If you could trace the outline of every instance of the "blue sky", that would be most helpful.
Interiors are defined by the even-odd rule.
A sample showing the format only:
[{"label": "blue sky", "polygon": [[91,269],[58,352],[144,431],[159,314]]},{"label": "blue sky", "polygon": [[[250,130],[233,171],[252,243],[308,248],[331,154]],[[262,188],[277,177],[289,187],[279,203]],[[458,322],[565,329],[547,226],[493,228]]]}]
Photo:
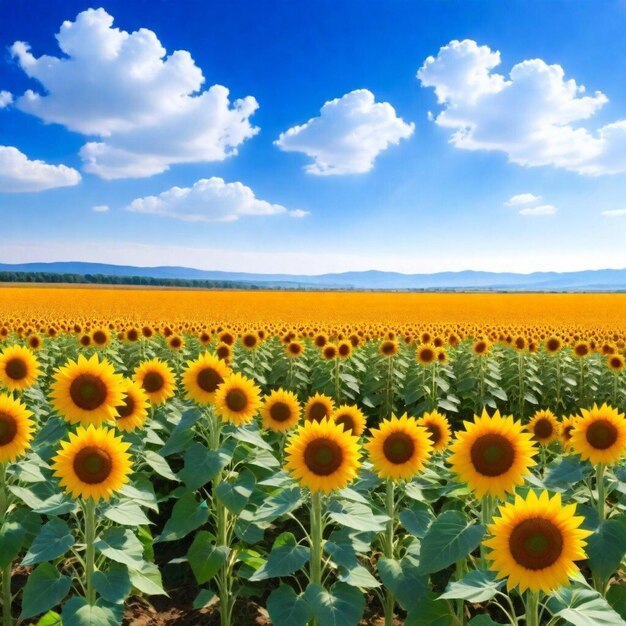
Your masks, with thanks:
[{"label": "blue sky", "polygon": [[207,269],[305,273],[374,269],[419,272],[470,269],[523,272],[626,266],[626,83],[622,69],[626,55],[626,2],[451,2],[219,2],[195,1],[11,2],[0,0],[0,206],[3,228],[0,262],[80,260],[142,265],[185,265]]}]

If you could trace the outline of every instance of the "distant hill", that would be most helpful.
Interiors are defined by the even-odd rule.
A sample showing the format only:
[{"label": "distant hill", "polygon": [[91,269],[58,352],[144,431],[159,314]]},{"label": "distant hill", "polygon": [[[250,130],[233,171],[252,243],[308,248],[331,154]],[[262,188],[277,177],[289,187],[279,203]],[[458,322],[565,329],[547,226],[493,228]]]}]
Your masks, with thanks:
[{"label": "distant hill", "polygon": [[539,272],[527,274],[487,272],[476,271],[444,272],[429,274],[405,274],[394,272],[372,271],[333,273],[318,275],[262,274],[235,272],[209,271],[176,266],[142,267],[80,262],[56,262],[48,263],[0,264],[0,272],[46,272],[62,274],[151,277],[151,278],[238,282],[261,287],[358,289],[375,290],[443,290],[584,291],[626,291],[626,269],[589,270],[576,272]]}]

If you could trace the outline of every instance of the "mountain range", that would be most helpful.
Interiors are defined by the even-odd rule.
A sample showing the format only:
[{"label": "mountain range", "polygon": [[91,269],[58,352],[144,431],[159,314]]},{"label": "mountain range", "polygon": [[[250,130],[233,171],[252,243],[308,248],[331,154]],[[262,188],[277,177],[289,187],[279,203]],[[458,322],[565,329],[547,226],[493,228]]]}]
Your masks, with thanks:
[{"label": "mountain range", "polygon": [[374,270],[313,275],[272,274],[214,271],[172,266],[143,267],[81,262],[53,262],[46,263],[0,264],[0,272],[49,272],[57,274],[96,274],[127,277],[132,276],[175,279],[231,281],[269,288],[396,290],[474,290],[535,291],[626,291],[626,269],[610,269],[569,272],[537,272],[528,274],[475,271],[442,272],[429,274],[407,274]]}]

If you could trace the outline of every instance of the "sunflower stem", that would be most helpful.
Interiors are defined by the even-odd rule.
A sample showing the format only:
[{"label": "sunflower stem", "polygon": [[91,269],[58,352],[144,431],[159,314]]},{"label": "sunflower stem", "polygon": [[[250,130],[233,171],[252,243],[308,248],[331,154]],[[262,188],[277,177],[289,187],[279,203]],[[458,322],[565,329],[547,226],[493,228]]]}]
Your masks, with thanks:
[{"label": "sunflower stem", "polygon": [[535,592],[527,591],[525,600],[526,618],[526,626],[540,626],[539,617],[539,592]]},{"label": "sunflower stem", "polygon": [[311,493],[310,537],[310,550],[311,554],[310,565],[310,583],[320,585],[322,581],[322,527],[321,496],[320,492],[316,491]]},{"label": "sunflower stem", "polygon": [[[13,622],[12,619],[12,604],[11,585],[12,563],[9,563],[2,568],[2,622],[3,626],[11,626]],[[8,507],[8,498],[6,484],[6,463],[0,463],[0,519],[4,521]]]},{"label": "sunflower stem", "polygon": [[[460,625],[463,626],[465,625],[464,599],[457,599],[456,604],[457,618]],[[463,578],[465,570],[465,559],[461,559],[456,562],[455,576],[457,581],[461,580]]]},{"label": "sunflower stem", "polygon": [[[386,512],[389,518],[386,529],[384,547],[384,554],[386,558],[394,559],[394,538],[395,516],[395,498],[394,483],[392,479],[388,479],[386,486]],[[385,590],[385,606],[384,610],[385,618],[385,626],[392,626],[394,615],[395,598],[392,592],[388,589]]]},{"label": "sunflower stem", "polygon": [[[491,522],[492,522],[494,501],[491,495],[484,495],[481,501],[481,518],[482,524],[486,529]],[[481,543],[480,554],[481,569],[488,569],[488,563],[486,557],[484,544]]]},{"label": "sunflower stem", "polygon": [[95,503],[94,499],[90,497],[85,502],[84,512],[85,518],[85,548],[86,552],[85,559],[85,576],[87,597],[86,598],[89,605],[94,605],[96,600],[95,589],[93,585],[93,577],[95,565]]},{"label": "sunflower stem", "polygon": [[605,489],[604,464],[601,463],[596,466],[596,478],[597,500],[597,508],[600,522],[602,523],[605,519],[605,506],[606,502]]}]

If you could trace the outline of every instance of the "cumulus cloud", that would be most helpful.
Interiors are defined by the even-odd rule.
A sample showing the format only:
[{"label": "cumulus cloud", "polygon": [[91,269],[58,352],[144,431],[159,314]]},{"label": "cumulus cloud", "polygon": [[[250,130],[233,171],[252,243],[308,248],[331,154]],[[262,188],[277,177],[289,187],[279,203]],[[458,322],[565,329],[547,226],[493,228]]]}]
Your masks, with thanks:
[{"label": "cumulus cloud", "polygon": [[297,218],[302,218],[306,217],[310,215],[310,213],[311,212],[300,209],[297,209],[289,211],[289,215],[292,217]]},{"label": "cumulus cloud", "polygon": [[618,217],[626,217],[626,209],[617,209],[615,210],[608,210],[602,211],[601,215],[605,217],[613,218]]},{"label": "cumulus cloud", "polygon": [[188,51],[178,50],[169,55],[153,31],[143,28],[131,33],[113,27],[113,17],[102,8],[79,13],[74,22],[65,21],[56,36],[62,55],[34,57],[27,43],[16,41],[10,50],[26,74],[41,84],[41,92],[28,90],[14,102],[18,108],[47,122],[61,124],[69,129],[97,139],[86,143],[81,150],[85,170],[106,179],[150,176],[167,170],[171,164],[219,161],[236,154],[238,146],[259,131],[248,120],[258,107],[255,98],[250,96],[230,102],[228,88],[216,84],[202,91],[205,78]]},{"label": "cumulus cloud", "polygon": [[596,133],[586,129],[582,123],[592,118],[609,100],[600,90],[587,96],[585,87],[566,77],[561,65],[550,65],[541,59],[526,60],[514,65],[507,77],[492,71],[501,63],[500,53],[470,40],[454,41],[441,48],[436,56],[429,56],[416,74],[424,87],[433,87],[443,110],[431,118],[440,126],[451,130],[451,143],[456,147],[469,150],[494,150],[506,153],[510,161],[525,166],[541,166],[550,165],[584,174],[599,175],[626,171],[626,119],[603,126]]},{"label": "cumulus cloud", "polygon": [[111,208],[107,205],[95,205],[97,206],[93,206],[92,209],[95,212],[108,212],[110,209]]},{"label": "cumulus cloud", "polygon": [[370,172],[377,156],[391,145],[398,144],[400,140],[407,138],[413,133],[414,124],[405,122],[398,116],[392,105],[386,102],[375,102],[374,94],[364,88],[350,92],[339,98],[326,102],[321,109],[320,115],[299,126],[295,126],[280,134],[275,143],[281,150],[291,152],[301,152],[312,158],[313,162],[305,167],[306,172],[317,175],[338,175]]},{"label": "cumulus cloud", "polygon": [[0,109],[6,108],[8,106],[13,102],[13,97],[11,93],[7,91],[3,90],[1,91],[0,92]]},{"label": "cumulus cloud", "polygon": [[[287,213],[287,209],[283,205],[275,204],[256,198],[252,189],[240,182],[226,183],[222,178],[214,177],[199,180],[190,187],[183,188],[175,186],[156,196],[147,196],[133,200],[125,209],[133,212],[148,213],[168,216],[186,221],[195,222],[235,221],[242,216],[257,216]],[[303,217],[301,214],[293,217]]]},{"label": "cumulus cloud", "polygon": [[78,185],[81,179],[79,172],[72,168],[64,165],[52,165],[40,160],[31,160],[17,148],[9,146],[0,146],[0,192],[36,192],[54,188]]},{"label": "cumulus cloud", "polygon": [[525,216],[546,216],[553,215],[558,212],[558,209],[554,206],[550,204],[540,205],[541,206],[523,208],[519,212],[520,215]]},{"label": "cumulus cloud", "polygon": [[520,194],[514,195],[505,202],[505,206],[515,206],[535,202],[541,199],[541,196],[538,196],[531,193],[524,193]]}]

